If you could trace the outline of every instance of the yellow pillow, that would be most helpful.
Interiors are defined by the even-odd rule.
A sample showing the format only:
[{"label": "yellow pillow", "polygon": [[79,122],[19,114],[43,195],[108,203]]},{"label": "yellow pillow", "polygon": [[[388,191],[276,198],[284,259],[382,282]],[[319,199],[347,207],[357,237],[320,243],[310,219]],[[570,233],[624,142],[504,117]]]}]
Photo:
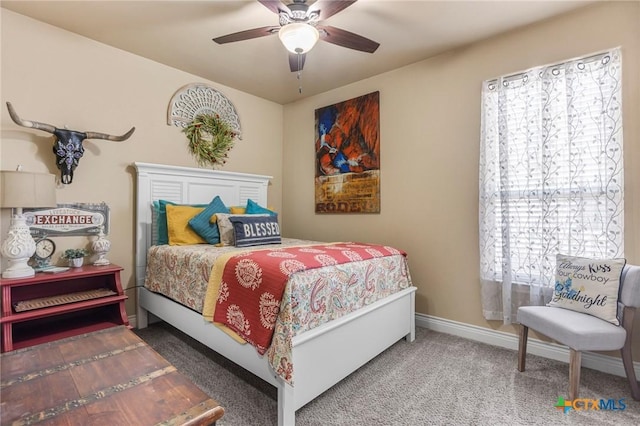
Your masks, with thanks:
[{"label": "yellow pillow", "polygon": [[188,224],[189,220],[204,210],[204,207],[180,206],[168,205],[166,206],[167,214],[167,221],[169,245],[181,245],[206,244],[207,242],[194,231]]}]

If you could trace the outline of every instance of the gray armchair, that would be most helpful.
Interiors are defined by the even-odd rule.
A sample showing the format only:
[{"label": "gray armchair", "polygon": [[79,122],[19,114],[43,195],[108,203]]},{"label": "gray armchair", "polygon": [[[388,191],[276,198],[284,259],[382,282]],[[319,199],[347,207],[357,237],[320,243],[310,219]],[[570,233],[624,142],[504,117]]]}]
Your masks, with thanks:
[{"label": "gray armchair", "polygon": [[633,321],[636,308],[640,307],[640,266],[627,265],[623,270],[620,285],[618,307],[618,318],[622,326],[617,326],[594,316],[557,307],[539,306],[519,307],[517,314],[517,322],[521,324],[518,360],[518,369],[521,373],[525,369],[526,350],[529,327],[542,334],[570,348],[569,369],[569,400],[578,399],[582,351],[607,351],[620,349],[625,371],[630,384],[632,396],[635,400],[640,400],[640,388],[636,379],[632,358],[631,345]]}]

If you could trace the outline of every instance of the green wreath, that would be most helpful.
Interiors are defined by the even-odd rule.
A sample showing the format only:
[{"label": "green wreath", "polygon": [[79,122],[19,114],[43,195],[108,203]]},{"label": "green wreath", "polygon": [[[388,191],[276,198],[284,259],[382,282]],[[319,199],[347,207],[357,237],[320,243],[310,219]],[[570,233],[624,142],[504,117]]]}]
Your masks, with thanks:
[{"label": "green wreath", "polygon": [[222,165],[226,164],[228,151],[233,147],[235,139],[237,135],[232,129],[230,125],[217,114],[200,114],[195,117],[192,122],[185,127],[183,131],[186,135],[189,141],[189,149],[201,166],[211,166]]}]

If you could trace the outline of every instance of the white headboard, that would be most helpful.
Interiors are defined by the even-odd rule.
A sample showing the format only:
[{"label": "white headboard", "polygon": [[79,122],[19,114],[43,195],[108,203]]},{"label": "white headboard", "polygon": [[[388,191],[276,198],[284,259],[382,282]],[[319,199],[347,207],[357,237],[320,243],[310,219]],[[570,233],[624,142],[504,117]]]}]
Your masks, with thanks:
[{"label": "white headboard", "polygon": [[268,176],[233,172],[135,162],[137,177],[136,208],[136,285],[141,287],[144,283],[147,252],[152,243],[152,201],[161,199],[184,204],[207,204],[218,194],[227,206],[244,206],[249,198],[263,206],[267,206],[267,191],[269,182],[272,176]]}]

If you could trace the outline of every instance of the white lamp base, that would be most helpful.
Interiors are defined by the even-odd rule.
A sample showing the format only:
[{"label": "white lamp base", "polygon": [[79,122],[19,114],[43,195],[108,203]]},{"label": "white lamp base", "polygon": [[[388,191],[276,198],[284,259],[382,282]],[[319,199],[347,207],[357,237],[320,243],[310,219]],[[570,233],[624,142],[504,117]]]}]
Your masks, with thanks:
[{"label": "white lamp base", "polygon": [[10,228],[9,228],[7,237],[3,243],[1,249],[2,254],[8,261],[9,267],[2,272],[2,278],[20,278],[31,277],[35,275],[34,269],[27,263],[35,251],[35,242],[31,235],[24,216],[20,213],[13,216]]}]

